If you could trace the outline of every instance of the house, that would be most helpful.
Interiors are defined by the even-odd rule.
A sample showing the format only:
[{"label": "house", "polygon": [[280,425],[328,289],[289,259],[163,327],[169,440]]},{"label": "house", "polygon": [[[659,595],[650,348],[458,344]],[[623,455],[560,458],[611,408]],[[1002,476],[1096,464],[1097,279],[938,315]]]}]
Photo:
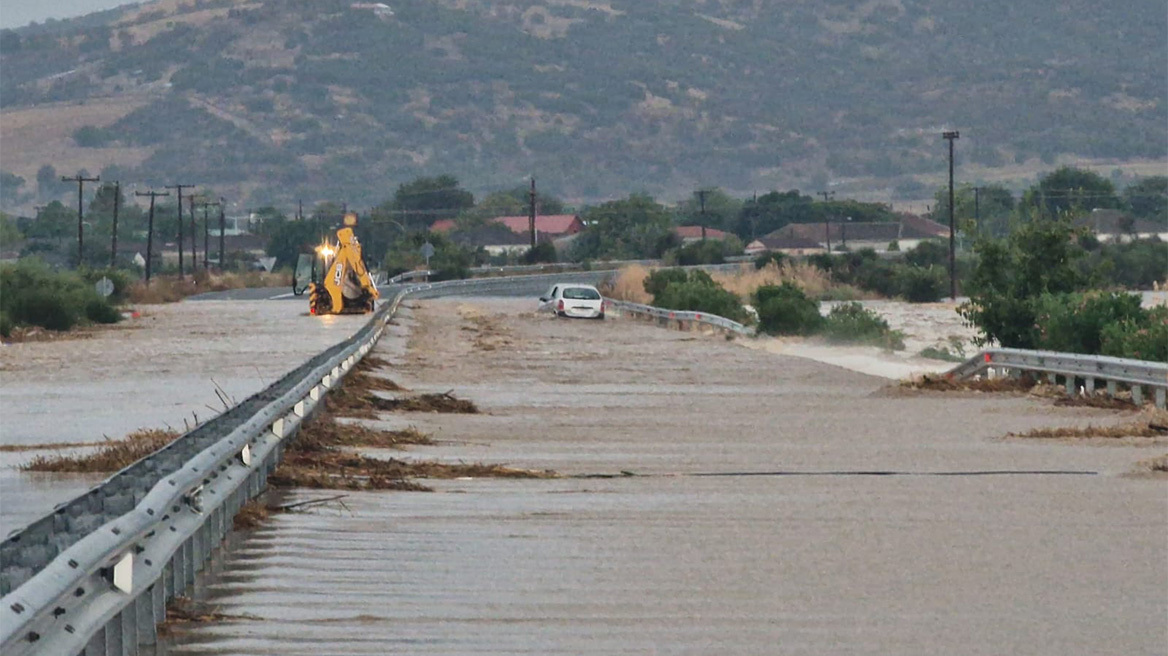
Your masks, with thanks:
[{"label": "house", "polygon": [[789,224],[767,236],[786,238],[795,238],[806,241],[813,241],[825,248],[830,245],[833,249],[845,247],[853,250],[867,248],[885,252],[891,242],[900,239],[901,224],[897,222],[864,222],[834,221],[832,222]]},{"label": "house", "polygon": [[[540,239],[555,239],[578,233],[583,229],[584,224],[577,215],[537,215],[535,223],[536,232]],[[491,219],[487,223],[497,223],[505,226],[515,233],[527,236],[530,243],[530,220],[528,216],[502,216]],[[456,229],[457,225],[456,221],[452,219],[443,219],[431,224],[430,231],[437,233],[449,233]]]},{"label": "house", "polygon": [[687,245],[691,243],[705,239],[712,240],[722,240],[729,236],[727,232],[713,228],[697,225],[679,226],[673,228],[673,232],[681,239],[683,245]]},{"label": "house", "polygon": [[509,254],[519,255],[526,252],[530,247],[530,239],[528,234],[520,234],[511,230],[505,225],[497,223],[491,223],[467,230],[455,230],[450,233],[451,241],[458,245],[472,249],[482,248],[490,255],[495,256]]},{"label": "house", "polygon": [[1144,219],[1137,219],[1119,210],[1098,208],[1087,215],[1081,216],[1075,220],[1076,225],[1089,228],[1100,241],[1107,242],[1121,243],[1135,239],[1150,239],[1155,237],[1168,241],[1168,229]]},{"label": "house", "polygon": [[825,252],[823,245],[813,240],[796,237],[784,237],[768,235],[754,240],[747,244],[744,250],[745,254],[753,257],[766,252],[778,252],[790,255],[811,255]]}]

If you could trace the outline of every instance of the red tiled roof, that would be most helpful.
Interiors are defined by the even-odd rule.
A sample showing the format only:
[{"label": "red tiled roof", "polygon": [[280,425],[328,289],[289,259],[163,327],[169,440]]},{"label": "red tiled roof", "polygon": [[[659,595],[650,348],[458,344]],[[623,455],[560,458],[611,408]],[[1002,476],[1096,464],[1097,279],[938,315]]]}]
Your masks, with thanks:
[{"label": "red tiled roof", "polygon": [[430,231],[436,233],[446,233],[452,231],[456,226],[455,220],[451,219],[442,219],[433,223],[430,227]]},{"label": "red tiled roof", "polygon": [[[536,232],[552,235],[572,234],[579,231],[583,226],[576,215],[537,215],[535,223]],[[493,218],[492,222],[502,223],[516,233],[527,233],[530,229],[528,216],[505,216]]]},{"label": "red tiled roof", "polygon": [[937,237],[948,237],[948,227],[932,220],[912,214],[905,213],[900,215],[902,228],[901,237],[911,239],[915,239]]},{"label": "red tiled roof", "polygon": [[[678,226],[673,228],[673,232],[683,239],[700,239],[703,237],[702,232],[702,226]],[[707,227],[705,237],[708,239],[723,239],[729,234],[724,231]]]},{"label": "red tiled roof", "polygon": [[[584,227],[576,215],[536,215],[536,229],[537,233],[555,236],[577,233]],[[529,216],[504,216],[492,218],[489,222],[503,224],[514,233],[525,234],[529,232]],[[430,230],[437,233],[446,233],[456,229],[456,222],[452,219],[443,219],[435,222],[431,225]]]}]

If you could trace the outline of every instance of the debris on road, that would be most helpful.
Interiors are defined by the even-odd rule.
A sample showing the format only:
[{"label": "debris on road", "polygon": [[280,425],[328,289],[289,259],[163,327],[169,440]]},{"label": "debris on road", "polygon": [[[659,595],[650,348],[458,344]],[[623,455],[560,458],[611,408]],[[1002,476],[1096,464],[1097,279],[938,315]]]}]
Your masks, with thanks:
[{"label": "debris on road", "polygon": [[179,432],[169,429],[140,429],[119,440],[107,440],[97,451],[87,454],[75,455],[38,456],[19,467],[24,471],[85,473],[92,472],[115,472],[154,452],[173,441],[179,436]]},{"label": "debris on road", "polygon": [[1021,433],[1008,433],[1006,437],[1055,439],[1060,438],[1126,438],[1130,437],[1149,438],[1168,438],[1168,411],[1158,410],[1145,411],[1144,416],[1135,421],[1119,424],[1101,426],[1089,425],[1083,428],[1074,426],[1036,429]]}]

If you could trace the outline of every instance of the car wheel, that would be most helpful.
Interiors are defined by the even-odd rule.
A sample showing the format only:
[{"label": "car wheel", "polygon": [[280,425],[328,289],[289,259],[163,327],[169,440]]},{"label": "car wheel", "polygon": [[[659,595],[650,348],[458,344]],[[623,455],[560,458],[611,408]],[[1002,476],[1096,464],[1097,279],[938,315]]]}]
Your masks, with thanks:
[{"label": "car wheel", "polygon": [[596,317],[598,321],[599,320],[604,320],[605,318],[605,314],[602,312]]},{"label": "car wheel", "polygon": [[561,318],[565,318],[567,317],[566,313],[557,311],[556,314],[557,316]]}]

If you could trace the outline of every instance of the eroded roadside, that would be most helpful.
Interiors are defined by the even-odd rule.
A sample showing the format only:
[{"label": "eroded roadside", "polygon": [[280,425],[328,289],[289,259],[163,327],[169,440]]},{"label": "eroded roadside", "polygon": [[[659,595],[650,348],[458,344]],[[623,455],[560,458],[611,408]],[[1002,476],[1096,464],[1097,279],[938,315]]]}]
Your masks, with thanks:
[{"label": "eroded roadside", "polygon": [[[170,653],[345,654],[505,652],[603,653],[702,650],[714,645],[719,653],[802,652],[930,653],[1031,651],[1036,653],[1156,651],[1168,625],[1168,505],[1161,480],[1126,476],[1133,463],[1156,455],[1135,444],[1096,449],[1056,441],[999,439],[1009,432],[1112,421],[1108,409],[1057,407],[1041,399],[996,394],[888,396],[886,380],[803,359],[756,352],[726,341],[634,323],[566,321],[534,315],[526,302],[478,299],[413,302],[374,353],[388,362],[392,381],[416,393],[451,394],[474,402],[481,413],[376,412],[369,425],[392,431],[413,426],[434,439],[391,456],[422,461],[483,462],[565,474],[550,480],[427,480],[436,494],[352,491],[340,507],[274,515],[229,552],[211,592],[216,608],[246,621],[197,625],[171,639]],[[293,489],[289,502],[314,499],[322,492]],[[591,473],[617,474],[616,478],[570,478]],[[892,475],[853,475],[863,469]]]}]

